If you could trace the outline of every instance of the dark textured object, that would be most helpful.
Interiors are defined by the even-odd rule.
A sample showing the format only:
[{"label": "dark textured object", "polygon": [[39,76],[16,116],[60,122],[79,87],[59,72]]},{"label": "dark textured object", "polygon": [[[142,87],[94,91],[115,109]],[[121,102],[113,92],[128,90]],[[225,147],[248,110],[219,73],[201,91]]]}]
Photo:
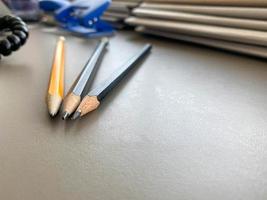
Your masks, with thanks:
[{"label": "dark textured object", "polygon": [[11,54],[11,43],[6,39],[2,40],[0,42],[0,53],[5,56],[7,56]]},{"label": "dark textured object", "polygon": [[12,52],[17,50],[23,45],[24,45],[28,37],[29,31],[26,24],[18,17],[15,17],[10,15],[7,15],[0,17],[0,29],[6,36],[7,37],[0,41],[0,52],[3,56],[7,56],[11,54]]},{"label": "dark textured object", "polygon": [[26,26],[22,25],[16,25],[12,28],[15,30],[20,30],[26,32],[24,33],[28,33],[28,28]]},{"label": "dark textured object", "polygon": [[11,44],[11,50],[14,51],[18,50],[20,48],[21,42],[21,41],[19,37],[15,35],[9,35],[7,38]]},{"label": "dark textured object", "polygon": [[21,44],[24,45],[27,39],[27,34],[22,31],[17,30],[16,29],[13,33],[19,37],[21,41]]}]

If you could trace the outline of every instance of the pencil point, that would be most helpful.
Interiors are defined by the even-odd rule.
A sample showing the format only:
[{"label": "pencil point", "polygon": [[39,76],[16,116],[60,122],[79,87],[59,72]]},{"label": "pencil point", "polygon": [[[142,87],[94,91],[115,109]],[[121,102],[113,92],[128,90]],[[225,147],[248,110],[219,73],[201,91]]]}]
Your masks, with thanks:
[{"label": "pencil point", "polygon": [[61,117],[64,117],[65,113],[69,113],[68,114],[67,118],[68,117],[76,110],[80,103],[81,99],[81,97],[77,95],[73,94],[75,93],[70,93],[64,98],[63,107],[63,116]]},{"label": "pencil point", "polygon": [[108,37],[104,37],[100,40],[103,42],[108,43],[109,41]]},{"label": "pencil point", "polygon": [[49,112],[50,117],[55,117],[56,115],[56,113],[51,113]]},{"label": "pencil point", "polygon": [[48,111],[51,117],[55,117],[59,110],[62,100],[62,98],[58,96],[48,95],[47,99]]},{"label": "pencil point", "polygon": [[72,120],[76,120],[77,119],[81,116],[81,112],[77,111],[76,111],[73,116],[72,119]]},{"label": "pencil point", "polygon": [[59,39],[60,40],[65,41],[65,37],[64,36],[60,36]]},{"label": "pencil point", "polygon": [[62,116],[62,120],[66,120],[69,116],[70,114],[68,112],[64,112]]}]

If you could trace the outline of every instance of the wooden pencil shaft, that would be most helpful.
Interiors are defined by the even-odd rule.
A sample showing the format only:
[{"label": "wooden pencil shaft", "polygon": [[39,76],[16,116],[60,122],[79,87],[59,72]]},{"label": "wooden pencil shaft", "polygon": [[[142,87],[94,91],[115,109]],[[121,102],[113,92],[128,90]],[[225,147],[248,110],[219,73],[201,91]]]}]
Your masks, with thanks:
[{"label": "wooden pencil shaft", "polygon": [[167,31],[172,32],[184,34],[189,34],[197,36],[214,38],[215,39],[220,39],[248,44],[258,45],[263,46],[267,46],[267,33],[263,31],[258,31],[243,29],[224,27],[215,26],[209,25],[202,25],[193,23],[177,22],[172,21],[168,20],[158,20],[152,19],[131,17],[125,20],[128,24],[144,26],[151,28],[156,28],[163,29]]},{"label": "wooden pencil shaft", "polygon": [[96,96],[87,96],[89,95],[85,96],[79,106],[74,114],[73,119],[77,118],[77,116],[81,116],[80,117],[96,109],[97,109],[100,104],[100,102]]},{"label": "wooden pencil shaft", "polygon": [[147,53],[151,50],[152,46],[149,44],[148,44],[144,46],[141,51],[140,51],[130,59],[121,67],[116,71],[105,81],[94,89],[88,93],[88,96],[96,96],[99,101],[101,101],[114,87],[118,85],[118,84],[132,68],[136,66],[137,62],[144,58]]},{"label": "wooden pencil shaft", "polygon": [[193,43],[207,46],[225,50],[233,52],[235,52],[243,54],[262,58],[267,58],[267,51],[265,47],[244,44],[232,42],[221,40],[207,38],[194,36],[166,32],[162,30],[160,30],[148,29],[144,27],[138,27],[136,30],[139,32],[155,35],[159,36],[178,40]]},{"label": "wooden pencil shaft", "polygon": [[90,58],[86,64],[78,80],[73,89],[73,94],[80,96],[82,93],[86,85],[92,81],[93,77],[95,71],[97,66],[98,66],[98,62],[102,56],[106,47],[108,44],[108,39],[102,39],[97,46],[95,50]]},{"label": "wooden pencil shaft", "polygon": [[64,92],[64,59],[65,55],[64,44],[65,39],[64,37],[60,37],[56,47],[53,63],[51,71],[49,85],[48,89],[47,100],[46,98],[49,113],[51,116],[55,116],[57,114],[61,104],[63,98]]},{"label": "wooden pencil shaft", "polygon": [[65,57],[64,42],[65,41],[64,37],[60,37],[56,47],[53,64],[52,67],[51,71],[49,87],[48,92],[51,95],[59,95],[57,96],[63,97],[64,93],[64,61]]},{"label": "wooden pencil shaft", "polygon": [[161,19],[167,19],[180,21],[198,23],[203,24],[214,25],[230,27],[243,28],[255,30],[262,30],[266,31],[267,29],[267,25],[266,21],[262,20],[257,20],[241,19],[225,17],[211,16],[207,15],[195,14],[181,12],[163,11],[138,8],[133,11],[133,12],[136,16],[141,17],[149,17]]},{"label": "wooden pencil shaft", "polygon": [[239,18],[256,19],[267,19],[267,8],[255,7],[240,7],[214,6],[192,5],[171,4],[149,3],[144,3],[142,4],[141,4],[140,8],[149,9],[165,10],[174,11],[178,11],[185,12],[202,14],[218,16],[233,17]]},{"label": "wooden pencil shaft", "polygon": [[216,5],[233,6],[267,6],[267,1],[265,0],[146,0],[146,2],[150,2],[167,3],[173,3],[190,4],[208,5]]}]

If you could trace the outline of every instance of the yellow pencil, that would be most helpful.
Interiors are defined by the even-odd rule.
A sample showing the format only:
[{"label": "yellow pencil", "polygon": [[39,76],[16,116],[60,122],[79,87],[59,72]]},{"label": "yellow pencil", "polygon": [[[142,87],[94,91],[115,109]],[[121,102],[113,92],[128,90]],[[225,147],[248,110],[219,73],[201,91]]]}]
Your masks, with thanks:
[{"label": "yellow pencil", "polygon": [[65,43],[65,38],[61,36],[58,41],[57,44],[56,48],[52,67],[51,72],[49,85],[48,89],[47,100],[48,111],[51,116],[55,116],[58,112],[63,99],[64,93],[64,68],[65,52],[64,41]]}]

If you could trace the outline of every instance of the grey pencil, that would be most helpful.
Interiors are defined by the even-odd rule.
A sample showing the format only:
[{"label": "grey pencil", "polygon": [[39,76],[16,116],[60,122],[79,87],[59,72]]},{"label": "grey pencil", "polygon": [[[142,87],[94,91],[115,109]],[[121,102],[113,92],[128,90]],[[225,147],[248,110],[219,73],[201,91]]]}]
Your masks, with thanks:
[{"label": "grey pencil", "polygon": [[63,109],[63,114],[62,119],[64,120],[66,119],[73,113],[80,103],[81,99],[81,95],[87,84],[91,82],[94,77],[93,76],[96,69],[97,64],[101,57],[105,49],[108,44],[108,38],[103,38],[99,43],[96,48],[92,55],[86,64],[74,85],[73,86],[68,93],[64,100]]}]

